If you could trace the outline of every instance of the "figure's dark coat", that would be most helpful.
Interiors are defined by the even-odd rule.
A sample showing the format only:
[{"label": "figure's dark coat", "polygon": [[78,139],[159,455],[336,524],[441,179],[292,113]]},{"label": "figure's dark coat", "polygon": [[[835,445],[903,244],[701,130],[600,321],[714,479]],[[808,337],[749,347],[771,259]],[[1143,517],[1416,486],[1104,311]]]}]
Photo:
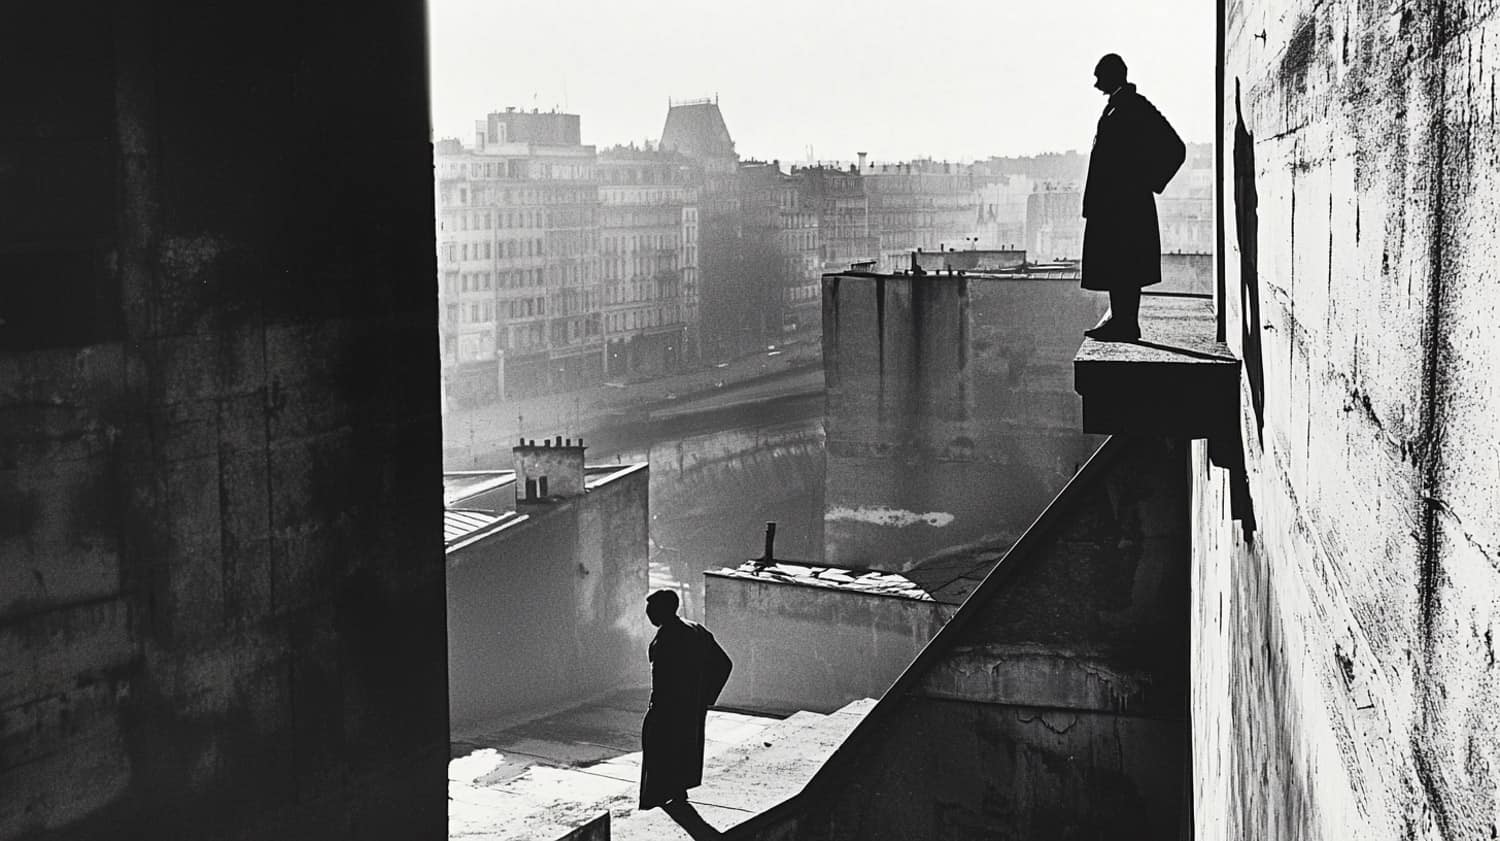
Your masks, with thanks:
[{"label": "figure's dark coat", "polygon": [[649,647],[652,676],[651,697],[642,730],[643,754],[640,793],[640,809],[663,805],[670,799],[701,783],[706,711],[717,699],[728,678],[732,665],[730,659],[706,628],[696,623],[674,617],[661,624]]},{"label": "figure's dark coat", "polygon": [[1161,192],[1182,161],[1186,147],[1154,105],[1136,92],[1134,84],[1126,84],[1112,95],[1099,121],[1091,154],[1083,201],[1083,216],[1087,219],[1083,243],[1082,288],[1094,290],[1139,288],[1160,282],[1160,237],[1153,192]]}]

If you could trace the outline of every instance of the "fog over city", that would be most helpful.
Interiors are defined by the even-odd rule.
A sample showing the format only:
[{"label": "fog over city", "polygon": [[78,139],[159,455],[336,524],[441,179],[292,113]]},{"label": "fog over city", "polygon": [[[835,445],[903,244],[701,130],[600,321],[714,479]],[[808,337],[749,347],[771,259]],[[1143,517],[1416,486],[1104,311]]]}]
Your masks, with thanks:
[{"label": "fog over city", "polygon": [[[1077,432],[1077,406],[1065,374],[1079,331],[1097,318],[1103,298],[1075,293],[1083,230],[1080,202],[1089,144],[1105,100],[1093,86],[1099,55],[1123,53],[1138,84],[1188,142],[1208,137],[1213,113],[1212,9],[1185,2],[1151,6],[1127,17],[1114,3],[794,4],[500,4],[445,0],[430,5],[445,463],[450,471],[508,471],[517,441],[588,442],[588,464],[650,462],[650,584],[679,589],[686,613],[702,617],[703,575],[760,553],[763,523],[778,522],[780,557],[904,568],[957,543],[1015,537],[1098,442]],[[945,441],[927,440],[909,452],[953,459],[952,440],[977,464],[997,460],[1010,468],[955,477],[955,488],[983,488],[1009,512],[998,521],[943,493],[909,495],[887,486],[895,468],[879,455],[931,432],[883,428],[861,441],[839,441],[839,404],[824,402],[826,363],[842,351],[825,343],[825,275],[852,267],[902,273],[924,250],[927,269],[952,269],[954,249],[974,252],[963,265],[1012,273],[1036,285],[992,330],[1013,330],[1033,307],[1060,319],[1054,336],[1036,334],[996,355],[1009,377],[984,393],[1010,395],[993,409],[1015,434],[987,442],[970,405]],[[1212,244],[1211,146],[1195,141],[1183,171],[1159,198],[1163,254],[1171,254],[1185,290],[1205,290]],[[517,496],[544,492],[516,478]]]},{"label": "fog over city", "polygon": [[718,96],[741,155],[786,161],[813,159],[850,161],[858,150],[884,162],[922,157],[954,161],[1087,148],[1103,99],[1091,88],[1093,63],[1106,52],[1124,55],[1136,83],[1189,141],[1208,141],[1213,118],[1214,6],[1189,0],[1128,4],[1099,0],[1052,2],[809,2],[707,3],[678,0],[644,3],[578,2],[517,4],[474,0],[436,0],[429,4],[434,138],[470,136],[474,119],[503,106],[565,110],[583,116],[583,142],[602,146],[658,138],[666,100]]},{"label": "fog over city", "polygon": [[[1213,7],[1179,1],[1126,13],[1116,3],[504,4],[441,0],[429,6],[455,834],[575,814],[566,797],[535,810],[524,795],[529,764],[572,763],[603,745],[634,745],[649,631],[641,613],[646,592],[666,593],[682,617],[707,624],[738,663],[718,702],[760,715],[827,714],[879,696],[1105,442],[1085,429],[1073,366],[1085,330],[1100,321],[1112,299],[1081,287],[1085,221],[1080,214],[1096,126],[1104,137],[1096,65],[1108,53],[1121,53],[1145,98],[1133,97],[1122,77],[1103,88],[1147,114],[1147,99],[1168,118],[1153,123],[1179,165],[1161,179],[1160,190],[1130,179],[1149,225],[1124,237],[1172,300],[1197,301],[1212,289]],[[670,837],[643,784],[639,810],[610,806],[625,828],[622,837]],[[552,724],[498,730],[489,722],[539,710],[556,710]],[[1129,139],[1130,169],[1145,166],[1145,144]],[[608,721],[612,730],[580,737],[576,722]]]}]

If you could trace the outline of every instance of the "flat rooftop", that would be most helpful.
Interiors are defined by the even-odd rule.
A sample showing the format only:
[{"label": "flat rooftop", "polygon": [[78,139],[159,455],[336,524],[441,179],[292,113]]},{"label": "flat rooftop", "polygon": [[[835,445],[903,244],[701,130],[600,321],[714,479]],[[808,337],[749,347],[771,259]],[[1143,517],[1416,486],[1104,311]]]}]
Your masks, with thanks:
[{"label": "flat rooftop", "polygon": [[[514,470],[447,471],[443,475],[445,515],[444,519],[445,547],[450,551],[528,520],[530,516],[515,511],[513,493],[494,493],[515,484],[516,475]],[[645,461],[611,465],[591,465],[585,467],[585,488],[591,491],[627,475],[647,468]]]},{"label": "flat rooftop", "polygon": [[844,277],[879,279],[904,279],[921,278],[926,280],[941,281],[952,279],[1008,280],[1012,281],[1061,280],[1076,282],[1081,278],[1080,263],[1070,262],[1027,263],[1007,268],[947,269],[928,269],[922,274],[915,274],[906,270],[889,273],[861,270],[852,270],[824,273],[823,278]]},{"label": "flat rooftop", "polygon": [[971,593],[1004,555],[1004,548],[983,547],[950,553],[921,562],[912,569],[902,572],[784,560],[776,560],[768,564],[752,559],[735,568],[710,571],[705,575],[795,586],[828,589],[864,595],[892,597],[957,606]]}]

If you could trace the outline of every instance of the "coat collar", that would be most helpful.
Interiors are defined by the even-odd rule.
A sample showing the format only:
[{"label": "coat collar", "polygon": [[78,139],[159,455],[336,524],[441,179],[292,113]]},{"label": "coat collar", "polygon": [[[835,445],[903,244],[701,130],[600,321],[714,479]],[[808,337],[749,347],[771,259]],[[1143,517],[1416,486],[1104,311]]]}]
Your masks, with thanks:
[{"label": "coat collar", "polygon": [[1120,100],[1134,94],[1136,90],[1136,86],[1132,83],[1126,82],[1110,94],[1108,101],[1109,107],[1114,107],[1118,105]]}]

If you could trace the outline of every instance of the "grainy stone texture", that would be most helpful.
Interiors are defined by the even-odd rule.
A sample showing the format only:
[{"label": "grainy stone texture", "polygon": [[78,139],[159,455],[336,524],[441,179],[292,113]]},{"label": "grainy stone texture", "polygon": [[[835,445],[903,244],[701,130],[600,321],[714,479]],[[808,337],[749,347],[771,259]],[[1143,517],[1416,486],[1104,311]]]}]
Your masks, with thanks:
[{"label": "grainy stone texture", "polygon": [[352,4],[113,4],[88,2],[10,12],[0,40],[8,64],[0,92],[0,512],[0,837],[441,837],[444,832],[445,686],[431,177],[422,4],[374,10]]},{"label": "grainy stone texture", "polygon": [[1488,838],[1498,831],[1500,743],[1493,630],[1500,602],[1500,424],[1495,372],[1500,369],[1500,257],[1495,234],[1500,218],[1500,155],[1494,116],[1500,12],[1493,3],[1366,4],[1345,0],[1260,0],[1226,5],[1224,150],[1228,338],[1244,363],[1242,432],[1250,503],[1231,521],[1227,477],[1198,452],[1195,469],[1194,708],[1197,837],[1205,839],[1358,838]]},{"label": "grainy stone texture", "polygon": [[827,392],[827,482],[825,496],[825,558],[831,563],[901,571],[946,548],[1015,540],[1102,440],[1081,431],[1080,400],[1073,390],[1071,363],[1084,329],[1093,325],[1107,304],[1104,296],[1080,290],[1075,279],[989,279],[951,275],[912,277],[851,274],[825,276],[823,341]]}]

